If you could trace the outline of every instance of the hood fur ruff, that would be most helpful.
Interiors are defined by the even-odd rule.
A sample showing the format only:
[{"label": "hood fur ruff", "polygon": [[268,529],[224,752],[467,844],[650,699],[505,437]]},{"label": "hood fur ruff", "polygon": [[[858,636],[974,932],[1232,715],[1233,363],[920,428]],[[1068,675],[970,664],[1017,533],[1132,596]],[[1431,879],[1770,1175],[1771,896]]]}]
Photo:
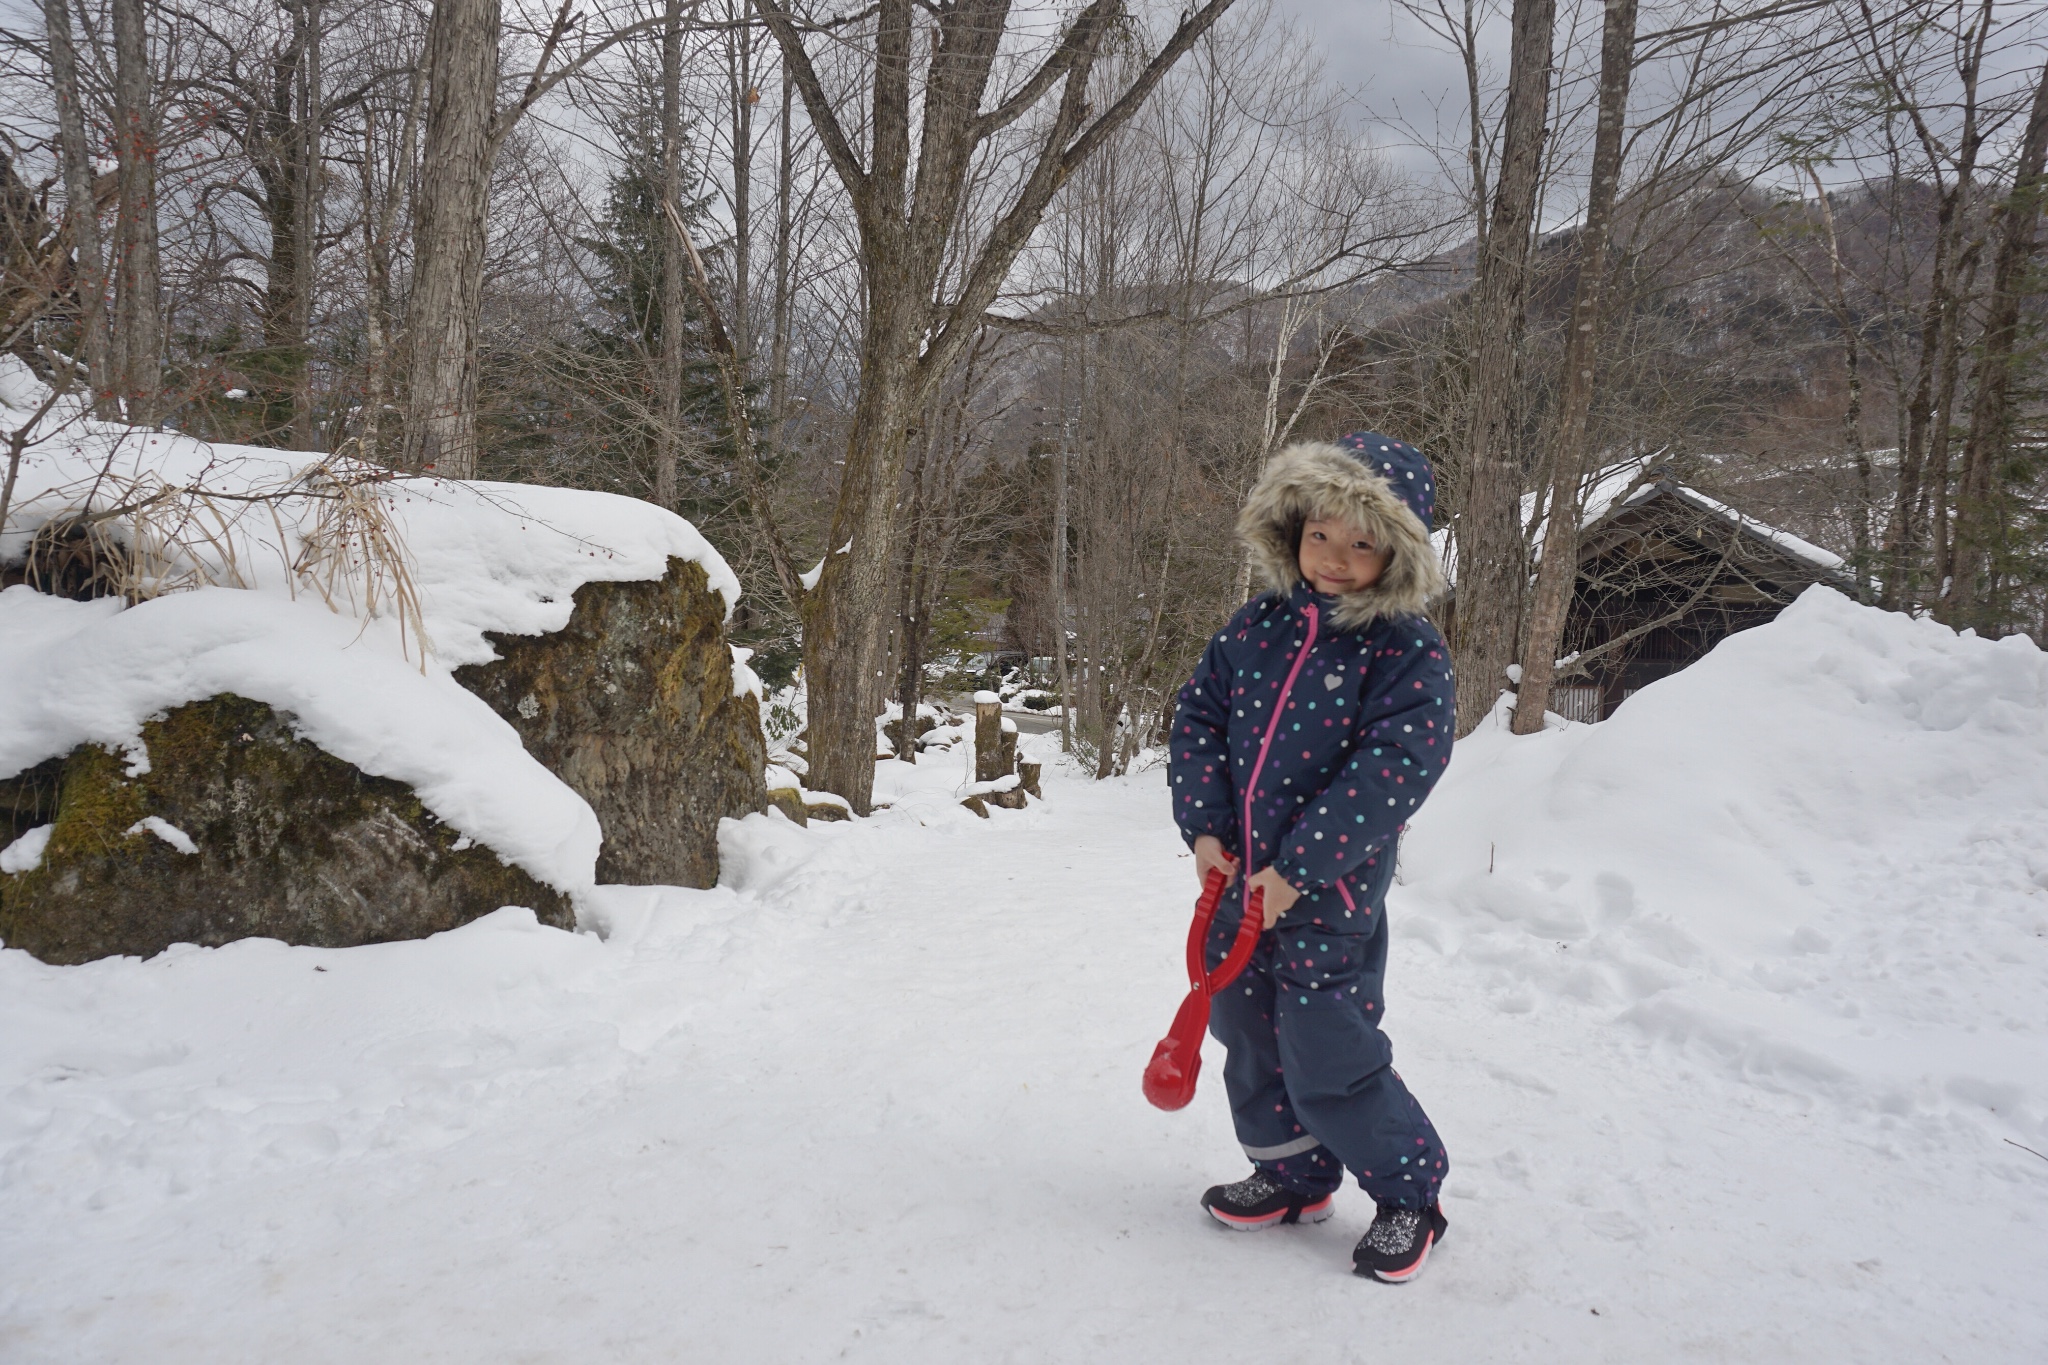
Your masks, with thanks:
[{"label": "hood fur ruff", "polygon": [[1388,567],[1377,583],[1363,590],[1340,595],[1331,617],[1336,628],[1350,631],[1379,619],[1422,615],[1447,586],[1428,531],[1418,516],[1379,474],[1336,444],[1316,442],[1290,445],[1272,459],[1252,489],[1238,519],[1237,534],[1251,552],[1253,569],[1262,585],[1286,597],[1300,580],[1298,539],[1303,523],[1311,517],[1349,520],[1375,544],[1392,551]]}]

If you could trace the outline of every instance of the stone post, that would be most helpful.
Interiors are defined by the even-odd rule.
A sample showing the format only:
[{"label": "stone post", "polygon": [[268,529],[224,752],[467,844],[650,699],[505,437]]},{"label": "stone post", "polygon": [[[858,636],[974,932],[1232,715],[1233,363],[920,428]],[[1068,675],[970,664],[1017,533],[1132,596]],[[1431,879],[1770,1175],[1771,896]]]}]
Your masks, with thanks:
[{"label": "stone post", "polygon": [[974,694],[976,719],[975,728],[975,781],[980,782],[992,781],[1009,771],[1004,766],[1004,739],[1000,698],[994,692],[980,691]]}]

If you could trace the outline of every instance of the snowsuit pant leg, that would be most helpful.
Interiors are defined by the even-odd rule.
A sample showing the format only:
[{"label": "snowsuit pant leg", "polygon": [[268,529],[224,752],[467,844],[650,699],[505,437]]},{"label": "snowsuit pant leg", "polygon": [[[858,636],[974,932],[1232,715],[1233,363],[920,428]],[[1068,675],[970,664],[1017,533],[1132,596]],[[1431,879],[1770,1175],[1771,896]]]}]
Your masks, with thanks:
[{"label": "snowsuit pant leg", "polygon": [[[1229,1051],[1223,1075],[1239,1139],[1253,1163],[1294,1189],[1315,1195],[1336,1188],[1348,1167],[1375,1201],[1407,1209],[1433,1205],[1449,1161],[1428,1117],[1391,1067],[1391,1043],[1379,1026],[1387,939],[1383,912],[1375,912],[1367,933],[1337,933],[1317,925],[1282,925],[1264,933],[1246,970],[1213,1001],[1210,1031]],[[1211,936],[1208,958],[1212,970],[1235,932],[1234,922]]]}]

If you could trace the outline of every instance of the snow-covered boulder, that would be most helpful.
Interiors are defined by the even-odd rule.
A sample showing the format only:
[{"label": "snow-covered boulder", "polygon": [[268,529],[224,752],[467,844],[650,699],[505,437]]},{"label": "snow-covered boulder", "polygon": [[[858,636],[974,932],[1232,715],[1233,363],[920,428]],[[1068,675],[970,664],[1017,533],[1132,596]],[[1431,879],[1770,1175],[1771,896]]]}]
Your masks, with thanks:
[{"label": "snow-covered boulder", "polygon": [[[225,445],[98,422],[69,398],[41,414],[0,540],[0,644],[0,782],[39,772],[32,799],[0,792],[0,936],[11,946],[93,944],[93,953],[152,953],[180,937],[210,943],[257,932],[325,946],[424,935],[516,903],[557,924],[602,878],[711,883],[718,819],[763,807],[758,685],[723,637],[739,583],[690,523],[640,500],[578,490],[405,478],[336,457]],[[153,884],[141,870],[161,866],[222,888],[209,918],[115,903]],[[234,746],[268,726],[303,773],[251,789]],[[17,361],[0,357],[0,426],[34,420],[47,394]],[[360,788],[386,802],[353,837],[369,851],[314,837],[314,825],[356,829],[320,792]],[[117,828],[69,804],[74,795],[140,813]],[[81,862],[73,827],[104,845],[91,857],[135,864],[136,876]],[[246,703],[259,709],[231,735],[198,722]],[[174,739],[192,752],[167,764],[151,748]]]},{"label": "snow-covered boulder", "polygon": [[437,818],[405,783],[368,776],[306,740],[273,707],[239,697],[220,696],[175,708],[141,726],[149,762],[145,771],[92,743],[0,784],[0,803],[24,831],[9,848],[32,843],[0,879],[0,939],[52,963],[77,963],[117,954],[149,955],[178,942],[217,945],[245,937],[266,937],[321,947],[418,937],[454,927],[505,904],[530,907],[546,925],[574,927],[571,900]]},{"label": "snow-covered boulder", "polygon": [[573,612],[563,629],[540,635],[488,634],[500,659],[455,670],[455,679],[484,700],[519,733],[526,749],[591,805],[604,832],[596,873],[599,882],[709,887],[717,882],[717,822],[764,809],[768,799],[759,693],[739,686],[724,628],[725,607],[700,564],[671,557],[665,576],[653,581],[588,583],[575,590]]}]

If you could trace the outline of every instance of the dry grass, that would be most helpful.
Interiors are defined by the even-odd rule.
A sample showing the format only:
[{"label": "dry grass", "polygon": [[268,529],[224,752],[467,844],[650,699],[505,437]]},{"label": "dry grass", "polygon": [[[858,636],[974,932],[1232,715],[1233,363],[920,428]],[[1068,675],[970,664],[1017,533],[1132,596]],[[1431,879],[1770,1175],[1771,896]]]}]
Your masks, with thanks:
[{"label": "dry grass", "polygon": [[422,668],[429,650],[410,553],[392,513],[391,472],[351,460],[327,458],[265,486],[257,481],[236,488],[226,479],[174,485],[152,471],[126,476],[109,464],[72,486],[48,490],[35,500],[35,509],[48,518],[30,539],[23,563],[7,575],[48,592],[74,598],[118,597],[132,604],[169,593],[211,586],[247,589],[259,587],[261,561],[274,557],[292,594],[312,593],[336,613],[365,620],[388,615],[398,622],[401,647],[409,659],[417,643]]}]

